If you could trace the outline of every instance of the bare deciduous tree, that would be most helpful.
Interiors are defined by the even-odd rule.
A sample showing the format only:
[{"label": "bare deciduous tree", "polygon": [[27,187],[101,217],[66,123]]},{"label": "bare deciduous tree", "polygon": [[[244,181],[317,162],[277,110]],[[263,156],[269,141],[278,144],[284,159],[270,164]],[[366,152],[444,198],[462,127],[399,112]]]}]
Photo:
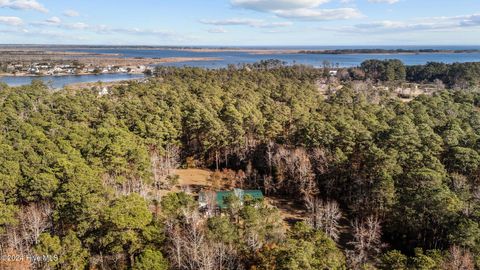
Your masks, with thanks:
[{"label": "bare deciduous tree", "polygon": [[167,176],[172,174],[173,170],[179,167],[180,163],[179,159],[180,151],[179,147],[172,145],[166,145],[164,152],[165,153],[159,154],[157,150],[151,150],[150,157],[154,179],[155,187],[160,188],[163,186]]},{"label": "bare deciduous tree", "polygon": [[318,193],[318,189],[310,160],[306,151],[302,148],[296,148],[291,150],[280,146],[273,157],[273,163],[277,169],[278,173],[277,178],[277,189],[281,189],[290,190],[291,193],[296,192],[300,193],[305,204],[308,209],[312,209],[313,207],[314,199]]},{"label": "bare deciduous tree", "polygon": [[340,226],[339,222],[342,217],[342,214],[339,206],[337,202],[333,201],[327,201],[327,202],[317,199],[314,204],[313,210],[311,213],[310,222],[315,229],[321,230],[334,240],[338,241],[340,233]]},{"label": "bare deciduous tree", "polygon": [[448,270],[473,270],[475,269],[475,265],[473,257],[471,253],[467,250],[461,248],[457,246],[452,246],[449,250],[449,255],[448,253],[447,259],[443,266],[443,269]]},{"label": "bare deciduous tree", "polygon": [[50,203],[33,203],[22,208],[17,217],[19,221],[17,225],[6,228],[6,233],[1,237],[0,253],[3,253],[8,250],[15,251],[16,254],[25,255],[30,253],[33,246],[37,244],[41,234],[52,226],[51,220],[52,210]]},{"label": "bare deciduous tree", "polygon": [[52,213],[52,209],[49,203],[36,203],[28,206],[24,208],[22,212],[20,213],[19,218],[25,240],[29,243],[33,245],[37,244],[40,236],[47,228],[51,227],[51,222],[50,218]]},{"label": "bare deciduous tree", "polygon": [[237,252],[233,246],[211,240],[207,236],[205,231],[204,222],[200,215],[197,211],[184,213],[184,221],[180,223],[172,222],[167,222],[165,229],[168,242],[167,251],[172,265],[175,269],[194,270],[227,269],[240,269],[241,265]]},{"label": "bare deciduous tree", "polygon": [[275,187],[273,183],[273,180],[271,176],[264,176],[263,184],[264,188],[265,195],[269,195],[273,192],[275,191]]},{"label": "bare deciduous tree", "polygon": [[174,267],[180,269],[184,268],[184,261],[183,242],[184,240],[182,236],[182,232],[179,226],[172,222],[167,222],[165,226],[165,232],[168,240],[167,251],[171,262]]},{"label": "bare deciduous tree", "polygon": [[378,217],[371,216],[361,221],[355,220],[352,225],[352,230],[353,240],[349,243],[353,248],[353,250],[348,251],[347,255],[349,263],[354,269],[367,262],[373,257],[379,254],[382,248],[381,235],[381,226]]}]

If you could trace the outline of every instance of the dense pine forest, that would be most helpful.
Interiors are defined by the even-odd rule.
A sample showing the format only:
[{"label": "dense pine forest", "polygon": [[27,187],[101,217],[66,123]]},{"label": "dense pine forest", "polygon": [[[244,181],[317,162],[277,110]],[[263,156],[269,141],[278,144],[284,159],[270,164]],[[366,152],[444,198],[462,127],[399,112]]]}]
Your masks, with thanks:
[{"label": "dense pine forest", "polygon": [[[10,255],[43,254],[47,259],[24,265],[27,269],[255,269],[275,270],[356,269],[480,269],[480,93],[477,89],[478,64],[448,65],[432,63],[426,66],[406,67],[399,61],[367,61],[360,68],[339,70],[336,78],[328,78],[329,70],[286,65],[273,61],[249,66],[212,70],[196,68],[158,68],[149,80],[116,85],[106,94],[93,89],[53,91],[39,81],[19,88],[0,84],[0,254]],[[264,200],[247,199],[242,203],[231,195],[222,214],[210,215],[199,212],[196,199],[188,190],[164,193],[176,184],[173,169],[193,167],[232,173],[229,186],[261,190],[266,197],[280,197],[300,205],[307,215],[303,220],[285,221],[278,209]],[[418,96],[406,103],[388,91],[406,82],[442,84],[433,94]],[[1,260],[0,269],[14,269],[20,264]],[[319,91],[319,84],[326,84],[329,91]]]}]

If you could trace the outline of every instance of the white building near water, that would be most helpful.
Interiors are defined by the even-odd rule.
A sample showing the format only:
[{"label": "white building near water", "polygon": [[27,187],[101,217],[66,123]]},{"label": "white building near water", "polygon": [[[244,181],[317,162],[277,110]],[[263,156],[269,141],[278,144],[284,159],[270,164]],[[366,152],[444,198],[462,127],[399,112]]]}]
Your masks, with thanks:
[{"label": "white building near water", "polygon": [[100,96],[104,96],[109,94],[109,91],[107,87],[103,87],[98,93]]}]

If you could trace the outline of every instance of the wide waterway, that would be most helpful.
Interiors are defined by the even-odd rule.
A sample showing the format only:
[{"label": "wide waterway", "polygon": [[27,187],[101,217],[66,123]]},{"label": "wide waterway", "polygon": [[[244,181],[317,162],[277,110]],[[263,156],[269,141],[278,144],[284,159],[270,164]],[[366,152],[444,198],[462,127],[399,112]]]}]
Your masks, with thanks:
[{"label": "wide waterway", "polygon": [[145,76],[141,74],[133,74],[120,73],[116,74],[110,74],[88,75],[49,76],[10,76],[0,77],[0,82],[4,82],[10,86],[17,86],[30,84],[34,80],[41,80],[49,86],[53,88],[61,88],[67,85],[72,84],[82,83],[103,82],[108,82],[128,80],[143,78]]},{"label": "wide waterway", "polygon": [[[468,53],[433,53],[411,54],[311,54],[289,53],[268,53],[268,51],[289,50],[310,50],[343,49],[408,49],[412,50],[427,49],[450,50],[469,50],[467,49],[479,50],[480,46],[362,46],[364,47],[350,46],[322,47],[315,46],[311,47],[241,47],[239,51],[220,50],[216,51],[208,50],[203,51],[199,50],[189,50],[158,48],[151,48],[147,49],[126,47],[113,48],[103,47],[75,49],[67,49],[66,51],[93,53],[102,53],[113,54],[122,57],[165,58],[187,57],[185,58],[219,58],[222,60],[195,61],[189,62],[166,63],[161,65],[170,66],[190,66],[208,68],[222,68],[231,65],[251,64],[262,60],[275,59],[281,60],[288,64],[302,64],[320,67],[325,60],[340,67],[352,67],[360,65],[364,61],[370,59],[377,59],[381,60],[390,59],[398,59],[402,61],[407,65],[414,65],[425,64],[429,62],[441,62],[445,63],[464,62],[480,62],[480,52]],[[266,50],[266,53],[252,53],[241,49]]]},{"label": "wide waterway", "polygon": [[[178,67],[187,66],[207,68],[222,68],[233,65],[251,64],[262,60],[277,59],[289,64],[301,64],[319,67],[326,61],[340,67],[349,67],[358,66],[364,61],[370,59],[399,59],[407,65],[417,65],[432,62],[452,63],[457,62],[480,62],[480,52],[466,53],[433,53],[411,54],[311,54],[289,53],[278,53],[278,50],[322,50],[345,49],[408,49],[412,50],[427,49],[452,50],[479,50],[480,46],[364,46],[360,47],[354,46],[319,47],[244,47],[240,49],[257,50],[267,50],[262,53],[255,53],[239,50],[197,50],[201,48],[192,50],[164,48],[106,47],[68,48],[60,48],[53,46],[49,50],[113,54],[119,57],[146,58],[176,58],[180,57],[193,58],[217,58],[221,60],[198,61],[169,63],[161,64],[165,66],[174,66]],[[120,74],[102,74],[100,75],[60,76],[34,77],[16,77],[12,76],[0,77],[0,82],[4,82],[12,86],[29,84],[34,79],[40,79],[54,88],[60,88],[69,84],[95,82],[99,81],[106,82],[142,78],[144,75]]]}]

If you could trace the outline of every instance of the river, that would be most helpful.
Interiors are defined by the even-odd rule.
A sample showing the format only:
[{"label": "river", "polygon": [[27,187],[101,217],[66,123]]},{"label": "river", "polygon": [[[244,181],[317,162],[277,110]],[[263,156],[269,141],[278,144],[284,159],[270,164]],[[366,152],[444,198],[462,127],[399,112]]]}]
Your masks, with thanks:
[{"label": "river", "polygon": [[[115,54],[120,57],[167,58],[183,57],[192,58],[218,58],[222,60],[194,61],[188,62],[166,63],[162,65],[179,67],[188,66],[206,68],[222,68],[231,65],[238,65],[258,62],[262,60],[277,59],[289,64],[302,64],[320,67],[325,60],[338,67],[350,67],[357,66],[367,59],[399,59],[407,65],[417,65],[432,62],[452,63],[457,62],[480,62],[480,52],[468,53],[435,53],[413,54],[310,54],[288,53],[266,53],[258,54],[242,51],[209,51],[187,50],[167,48],[106,47],[104,46],[77,48],[67,48],[51,46],[51,50],[78,52]],[[15,86],[28,84],[34,79],[39,79],[44,81],[53,88],[60,88],[66,85],[76,83],[85,83],[101,81],[106,82],[142,78],[144,75],[120,74],[103,74],[99,75],[62,76],[32,77],[16,77],[12,76],[0,77],[0,81]],[[354,46],[346,46],[324,47],[315,46],[311,47],[242,47],[245,49],[286,50],[311,50],[334,49],[412,49],[466,50],[470,49],[479,50],[480,46]]]},{"label": "river", "polygon": [[116,81],[129,80],[142,78],[145,76],[141,74],[133,74],[119,73],[117,74],[110,74],[88,75],[79,75],[57,76],[8,76],[0,77],[0,82],[4,82],[10,86],[17,86],[30,84],[34,80],[41,80],[49,86],[54,89],[63,87],[70,84],[83,83],[100,82],[109,82]]},{"label": "river", "polygon": [[[275,59],[281,60],[288,64],[302,64],[318,67],[322,66],[323,62],[327,61],[340,67],[352,67],[360,65],[364,61],[370,59],[377,59],[381,60],[390,59],[399,59],[407,65],[414,65],[425,64],[429,62],[441,62],[445,63],[464,62],[480,62],[480,52],[468,53],[435,53],[413,54],[319,54],[279,53],[266,53],[258,54],[242,51],[206,51],[159,48],[150,48],[120,47],[115,48],[99,47],[61,50],[75,52],[98,53],[114,54],[123,57],[164,58],[186,57],[187,58],[220,58],[221,60],[198,61],[169,63],[162,64],[166,66],[189,66],[207,68],[222,68],[232,64],[234,65],[254,63],[262,60]],[[239,49],[272,50],[322,50],[345,49],[408,49],[412,50],[427,49],[450,50],[479,50],[480,46],[336,46],[332,47],[310,46],[299,46],[297,47],[242,47]]]}]

